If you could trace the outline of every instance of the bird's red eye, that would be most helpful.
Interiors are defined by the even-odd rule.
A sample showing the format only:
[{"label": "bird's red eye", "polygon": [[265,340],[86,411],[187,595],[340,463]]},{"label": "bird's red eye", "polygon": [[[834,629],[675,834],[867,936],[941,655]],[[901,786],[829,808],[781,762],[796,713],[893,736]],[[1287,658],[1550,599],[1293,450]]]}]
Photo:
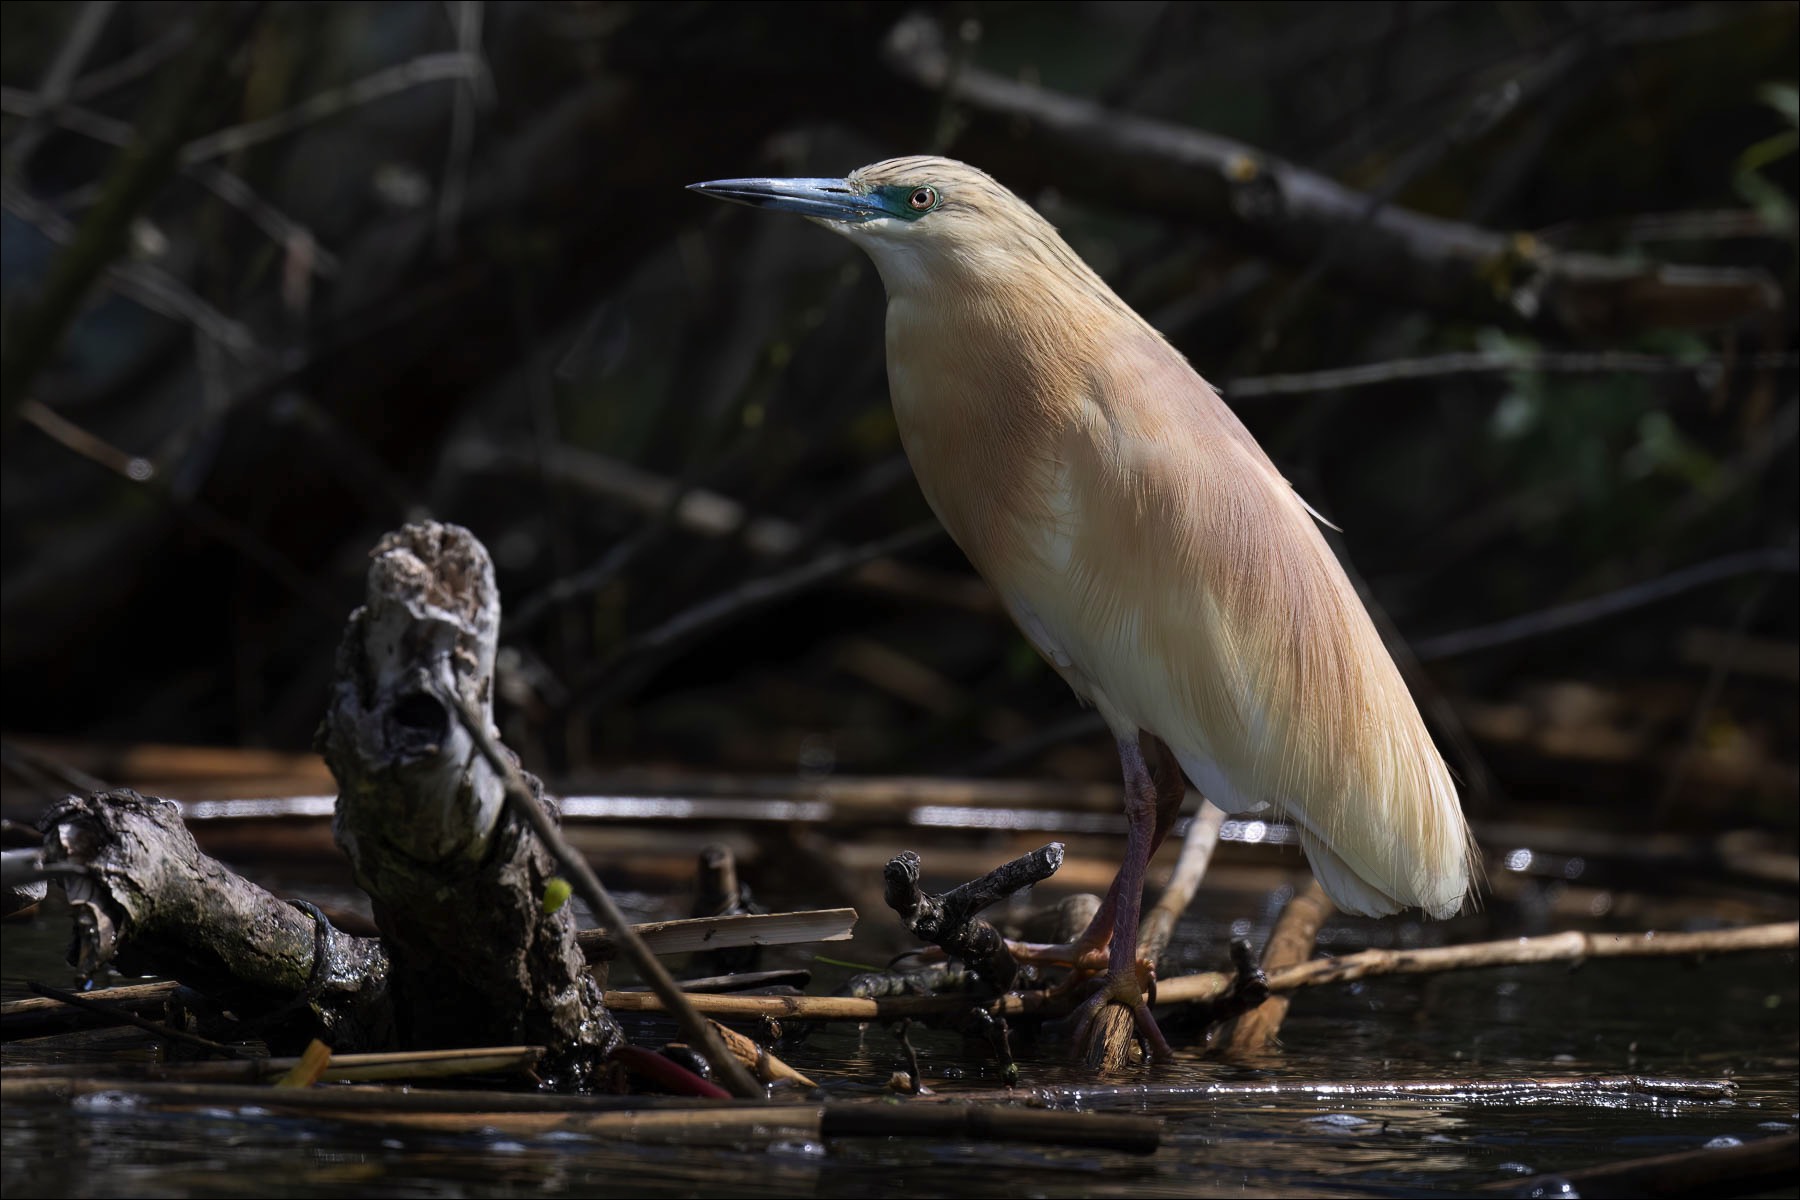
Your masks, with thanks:
[{"label": "bird's red eye", "polygon": [[914,210],[922,212],[930,210],[937,204],[938,198],[934,188],[926,186],[915,189],[909,197],[909,204]]}]

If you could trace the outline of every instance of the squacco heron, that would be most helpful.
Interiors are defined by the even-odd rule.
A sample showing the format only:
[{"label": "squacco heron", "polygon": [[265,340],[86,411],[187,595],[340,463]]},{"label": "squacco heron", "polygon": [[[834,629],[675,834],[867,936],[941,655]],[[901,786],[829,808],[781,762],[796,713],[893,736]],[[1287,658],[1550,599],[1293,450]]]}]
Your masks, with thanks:
[{"label": "squacco heron", "polygon": [[1457,912],[1469,887],[1471,843],[1453,781],[1381,639],[1304,503],[1230,409],[1177,351],[1093,272],[1038,213],[984,172],[944,157],[902,157],[864,167],[843,178],[746,178],[691,185],[715,198],[803,215],[859,244],[873,259],[887,291],[886,352],[891,397],[905,450],[927,501],[1032,645],[1104,719],[1118,743],[1128,827],[1126,856],[1102,908],[1076,948],[1094,956],[1108,946],[1105,983],[1085,1007],[1078,1038],[1108,999],[1127,1005],[1156,1056],[1169,1053],[1145,1002],[1135,949],[1146,863],[1174,820],[1188,781],[1226,812],[1272,811],[1292,821],[1316,876],[1341,910],[1377,917],[1414,906],[1439,919]]}]

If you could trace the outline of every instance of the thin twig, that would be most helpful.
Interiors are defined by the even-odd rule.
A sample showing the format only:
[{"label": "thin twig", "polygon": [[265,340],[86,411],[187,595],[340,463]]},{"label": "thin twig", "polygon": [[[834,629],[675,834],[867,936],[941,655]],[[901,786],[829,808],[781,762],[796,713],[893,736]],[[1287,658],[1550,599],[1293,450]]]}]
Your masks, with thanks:
[{"label": "thin twig", "polygon": [[[191,290],[185,283],[164,269],[148,262],[119,259],[104,264],[102,273],[119,293],[159,314],[188,323],[242,359],[253,360],[263,356],[262,348],[248,327],[226,316]],[[77,229],[51,208],[10,181],[0,182],[0,204],[66,249],[75,248]]]},{"label": "thin twig", "polygon": [[655,994],[673,1015],[691,1043],[698,1048],[733,1094],[747,1099],[762,1096],[761,1087],[722,1043],[712,1025],[706,1021],[634,930],[582,856],[569,845],[531,791],[508,754],[501,748],[480,718],[467,707],[460,696],[444,693],[439,700],[455,713],[487,761],[504,782],[507,800],[518,817],[528,824],[568,876],[576,891],[613,933],[626,956]]},{"label": "thin twig", "polygon": [[1710,584],[1745,575],[1769,573],[1793,574],[1800,569],[1800,556],[1792,547],[1771,547],[1730,554],[1601,595],[1482,626],[1416,640],[1411,646],[1419,661],[1434,661],[1539,637],[1598,621]]},{"label": "thin twig", "polygon": [[1154,964],[1167,948],[1181,917],[1185,913],[1204,878],[1218,842],[1226,814],[1215,805],[1203,802],[1186,832],[1178,859],[1168,884],[1156,904],[1142,919],[1139,935],[1139,957]]},{"label": "thin twig", "polygon": [[[306,261],[308,268],[324,279],[337,275],[341,265],[337,257],[322,247],[309,228],[280,210],[256,192],[244,178],[214,164],[184,164],[179,172],[203,186],[220,199],[240,210],[281,248],[303,243],[307,248]],[[129,123],[82,108],[62,107],[55,111],[54,120],[60,127],[120,149],[130,144],[136,134]],[[20,115],[39,110],[36,97],[12,88],[0,87],[0,111]]]},{"label": "thin twig", "polygon": [[319,612],[337,618],[342,610],[336,597],[246,527],[223,516],[198,500],[178,494],[148,459],[128,454],[34,400],[29,400],[20,406],[20,418],[66,449],[101,466],[156,495],[197,528],[229,546],[268,572],[272,577]]},{"label": "thin twig", "polygon": [[437,213],[437,244],[440,255],[447,257],[452,253],[466,188],[470,152],[473,144],[476,105],[491,102],[492,84],[481,53],[484,6],[481,0],[449,0],[446,7],[456,35],[458,53],[483,65],[483,70],[456,87],[451,129]]},{"label": "thin twig", "polygon": [[317,94],[291,108],[262,119],[223,129],[186,143],[181,149],[182,164],[193,164],[236,153],[346,111],[427,83],[483,79],[484,65],[479,57],[458,51],[424,55]]},{"label": "thin twig", "polygon": [[922,522],[872,542],[828,552],[791,569],[756,578],[699,603],[625,642],[575,690],[574,699],[587,699],[606,692],[624,659],[663,657],[721,627],[786,598],[808,590],[873,561],[935,541],[943,535],[943,528],[935,520]]},{"label": "thin twig", "polygon": [[[748,913],[647,923],[631,927],[654,954],[670,954],[758,945],[779,945],[850,940],[858,916],[853,907],[778,913]],[[609,930],[583,930],[576,937],[589,962],[614,956],[618,947]]]},{"label": "thin twig", "polygon": [[1688,374],[1703,378],[1725,371],[1783,370],[1800,365],[1800,355],[1784,352],[1758,353],[1730,359],[1713,358],[1686,360],[1666,356],[1618,352],[1543,352],[1488,351],[1448,353],[1308,372],[1247,377],[1226,382],[1220,390],[1231,400],[1310,394],[1474,374],[1626,374],[1649,375]]},{"label": "thin twig", "polygon": [[129,1024],[164,1039],[195,1046],[229,1059],[238,1059],[245,1056],[242,1050],[142,1017],[127,1009],[108,1005],[91,997],[83,996],[33,980],[29,985],[32,991],[55,1001],[105,1018],[111,1022]]},{"label": "thin twig", "polygon": [[117,0],[87,0],[77,11],[69,32],[46,70],[36,95],[37,112],[14,137],[5,152],[3,170],[9,176],[22,175],[45,132],[47,120],[53,120],[69,97],[76,76],[117,6]]},{"label": "thin twig", "polygon": [[100,273],[120,259],[128,243],[131,223],[178,164],[178,155],[191,127],[205,122],[225,93],[231,75],[225,68],[228,56],[260,14],[261,5],[217,2],[202,8],[197,36],[176,68],[166,72],[140,139],[120,153],[97,194],[98,202],[88,211],[73,241],[56,256],[33,303],[12,311],[0,355],[0,421],[9,424],[41,368],[52,359]]},{"label": "thin twig", "polygon": [[[1202,222],[1288,263],[1311,264],[1330,248],[1330,273],[1355,286],[1422,306],[1520,325],[1591,334],[1650,328],[1707,328],[1779,307],[1781,291],[1770,273],[1759,269],[1697,267],[1555,251],[1530,239],[1390,205],[1372,209],[1373,197],[1253,146],[1188,127],[1111,110],[1093,102],[970,66],[952,77],[943,38],[929,17],[914,17],[897,24],[886,48],[886,61],[898,78],[929,97],[950,93],[968,122],[962,142],[974,145],[993,170],[1024,183],[1051,182],[1068,194],[1189,223]],[[893,125],[890,111],[875,109],[862,115],[885,132]]]}]

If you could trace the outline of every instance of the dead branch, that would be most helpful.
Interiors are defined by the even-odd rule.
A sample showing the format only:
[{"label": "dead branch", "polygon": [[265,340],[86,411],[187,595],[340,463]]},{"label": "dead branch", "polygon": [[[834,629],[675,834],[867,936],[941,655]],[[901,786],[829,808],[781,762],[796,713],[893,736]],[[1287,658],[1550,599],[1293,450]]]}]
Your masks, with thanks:
[{"label": "dead branch", "polygon": [[[1317,879],[1309,876],[1304,885],[1289,900],[1268,939],[1261,962],[1264,974],[1272,974],[1306,962],[1312,955],[1319,928],[1334,908]],[[1253,1056],[1273,1046],[1290,1002],[1286,995],[1272,995],[1257,1007],[1240,1016],[1220,1050],[1224,1056],[1232,1058]]]},{"label": "dead branch", "polygon": [[152,103],[143,138],[121,154],[71,243],[55,259],[35,301],[10,313],[4,352],[0,352],[0,423],[9,424],[41,367],[51,359],[99,274],[123,255],[132,220],[177,165],[179,151],[190,132],[206,123],[224,98],[228,57],[260,14],[260,4],[213,3],[202,8],[195,39],[185,50],[180,68],[169,71]]},{"label": "dead branch", "polygon": [[[1790,922],[1694,933],[1589,934],[1574,931],[1541,937],[1417,950],[1370,950],[1334,959],[1316,960],[1269,976],[1268,987],[1274,993],[1389,974],[1417,974],[1529,963],[1574,962],[1589,958],[1669,957],[1800,949],[1800,923]],[[692,996],[696,1008],[709,1015],[733,1019],[778,1018],[818,1020],[883,1021],[964,1011],[972,1002],[965,996],[905,996],[884,998]],[[1227,972],[1208,972],[1160,981],[1157,990],[1158,1005],[1215,1000],[1231,991],[1233,975]],[[1068,997],[1051,998],[1037,991],[1010,994],[983,1005],[995,1015],[1059,1015],[1069,1009]],[[661,1011],[658,1001],[647,993],[606,992],[607,1005],[619,1011]]]},{"label": "dead branch", "polygon": [[[1553,250],[1526,236],[1485,229],[1391,205],[1248,145],[1209,133],[1126,113],[966,65],[956,72],[933,20],[917,16],[896,24],[884,54],[892,71],[930,97],[952,101],[966,122],[960,138],[971,156],[1014,185],[1051,184],[1073,196],[1215,228],[1286,263],[1318,265],[1347,284],[1411,304],[1514,326],[1544,327],[1566,335],[1598,336],[1651,328],[1709,328],[1773,310],[1780,304],[1780,289],[1765,271],[1641,262]],[[870,110],[867,120],[885,122],[882,111]]]},{"label": "dead branch", "polygon": [[47,68],[33,98],[37,102],[38,114],[14,135],[3,156],[3,171],[10,177],[22,176],[46,130],[45,118],[55,118],[68,100],[78,73],[108,22],[116,5],[116,0],[95,0],[78,6],[69,31]]},{"label": "dead branch", "polygon": [[1156,964],[1168,946],[1181,917],[1185,913],[1204,878],[1219,840],[1225,817],[1224,811],[1209,803],[1203,803],[1188,827],[1175,868],[1163,893],[1141,922],[1139,936],[1139,954],[1142,959]]},{"label": "dead branch", "polygon": [[766,1084],[784,1083],[811,1089],[818,1086],[812,1080],[783,1061],[767,1048],[738,1032],[712,1021],[709,1024],[726,1048],[744,1067],[755,1072],[757,1078]]},{"label": "dead branch", "polygon": [[581,699],[590,700],[596,695],[606,695],[621,685],[613,681],[625,664],[639,659],[659,660],[696,640],[779,601],[809,590],[877,560],[938,540],[945,534],[941,525],[932,519],[858,546],[830,550],[790,569],[755,578],[690,607],[625,642],[575,689]]},{"label": "dead branch", "polygon": [[[1591,958],[1669,957],[1800,949],[1800,923],[1788,922],[1702,932],[1614,934],[1571,931],[1538,937],[1413,950],[1369,950],[1336,958],[1313,960],[1270,975],[1269,990],[1276,993],[1384,975],[1428,973],[1530,963],[1578,962]],[[1214,972],[1167,981],[1158,990],[1163,1001],[1209,1000],[1229,986],[1229,975]]]},{"label": "dead branch", "polygon": [[1412,643],[1413,652],[1420,661],[1433,661],[1547,635],[1610,617],[1693,589],[1746,574],[1776,573],[1792,574],[1800,569],[1800,557],[1792,547],[1770,547],[1729,554],[1608,593],[1478,627],[1419,639]]},{"label": "dead branch", "polygon": [[[1166,948],[1180,918],[1191,903],[1194,894],[1203,879],[1217,843],[1225,814],[1214,805],[1203,803],[1183,839],[1181,853],[1169,883],[1155,906],[1141,920],[1139,935],[1139,958],[1154,965]],[[1088,1063],[1104,1072],[1117,1072],[1128,1067],[1137,1026],[1129,1008],[1113,1003],[1097,1014],[1089,1041]]]},{"label": "dead branch", "polygon": [[1487,351],[1450,353],[1307,372],[1249,377],[1227,381],[1220,390],[1232,400],[1298,395],[1390,385],[1399,382],[1482,374],[1585,374],[1690,375],[1705,381],[1725,371],[1784,370],[1800,365],[1800,356],[1784,352],[1745,355],[1732,359],[1709,358],[1698,360],[1624,352],[1538,352]]},{"label": "dead branch", "polygon": [[[303,267],[321,278],[331,278],[339,272],[340,261],[319,243],[311,230],[264,198],[242,177],[211,163],[183,164],[179,172],[245,214],[277,246],[285,249],[304,248]],[[54,110],[53,120],[63,128],[117,148],[129,147],[136,135],[129,123],[90,110],[64,106]],[[45,112],[38,97],[0,86],[0,112],[31,116]]]},{"label": "dead branch", "polygon": [[962,960],[998,993],[1011,990],[1018,978],[1020,968],[999,931],[976,914],[1017,891],[1050,877],[1063,862],[1063,844],[1051,843],[942,894],[926,894],[919,887],[921,864],[918,854],[908,850],[890,860],[885,871],[885,898],[910,932]]},{"label": "dead branch", "polygon": [[153,966],[201,990],[218,992],[257,1014],[303,999],[331,1037],[345,1045],[367,1044],[386,1035],[387,960],[378,942],[346,935],[245,880],[198,849],[173,803],[123,790],[65,799],[44,817],[46,862],[77,869],[56,875],[75,913],[75,964],[86,974],[113,960]]}]

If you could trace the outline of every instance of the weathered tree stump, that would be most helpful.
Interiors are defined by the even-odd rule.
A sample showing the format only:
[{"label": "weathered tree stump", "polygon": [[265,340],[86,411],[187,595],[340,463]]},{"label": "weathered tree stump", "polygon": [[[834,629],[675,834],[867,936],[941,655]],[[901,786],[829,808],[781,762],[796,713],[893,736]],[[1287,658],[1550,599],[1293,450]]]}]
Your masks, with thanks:
[{"label": "weathered tree stump", "polygon": [[392,963],[391,985],[401,1042],[418,1047],[523,1042],[547,1045],[570,1064],[607,1054],[620,1036],[585,965],[569,906],[545,912],[546,888],[557,873],[552,858],[504,803],[504,785],[449,705],[458,703],[491,725],[499,599],[488,554],[472,533],[455,526],[424,521],[385,536],[373,552],[365,604],[352,615],[337,657],[337,680],[316,743],[340,784],[334,831],[373,905]]}]

